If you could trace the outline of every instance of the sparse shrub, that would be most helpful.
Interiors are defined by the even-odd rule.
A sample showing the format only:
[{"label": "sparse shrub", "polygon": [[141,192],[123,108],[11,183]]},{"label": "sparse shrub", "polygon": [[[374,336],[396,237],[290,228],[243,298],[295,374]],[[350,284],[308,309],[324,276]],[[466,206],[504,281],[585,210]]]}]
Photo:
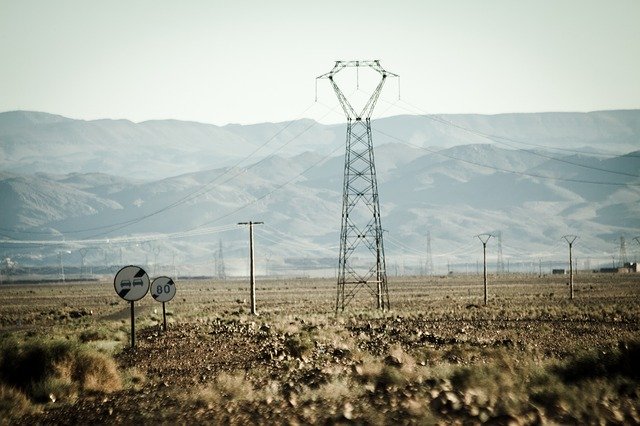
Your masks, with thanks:
[{"label": "sparse shrub", "polygon": [[132,367],[126,371],[125,378],[126,382],[131,385],[135,388],[139,387],[146,382],[146,377],[144,373],[140,369],[136,367]]},{"label": "sparse shrub", "polygon": [[303,395],[302,399],[305,399],[315,401],[340,401],[355,397],[359,395],[361,391],[350,386],[349,382],[344,378],[334,378],[334,379],[319,386],[317,389],[309,390]]},{"label": "sparse shrub", "polygon": [[294,335],[288,335],[284,343],[287,349],[291,355],[297,358],[301,358],[311,352],[314,347],[314,341],[308,333],[302,332]]},{"label": "sparse shrub", "polygon": [[45,402],[56,399],[72,397],[81,391],[90,391],[109,392],[120,389],[121,381],[114,361],[107,356],[73,342],[64,340],[58,341],[47,341],[37,340],[25,343],[19,343],[13,340],[3,342],[1,349],[2,355],[0,362],[0,380],[7,385],[14,387],[25,393],[28,397],[37,402]]},{"label": "sparse shrub", "polygon": [[0,383],[0,424],[4,424],[3,420],[8,421],[14,418],[19,417],[32,411],[33,407],[27,396],[22,392],[12,387]]},{"label": "sparse shrub", "polygon": [[603,377],[607,377],[611,378],[616,376],[625,377],[636,381],[640,380],[640,366],[637,360],[640,359],[640,341],[633,341],[631,342],[621,342],[618,348],[610,351],[594,351],[580,354],[574,359],[557,369],[557,371],[564,380],[571,383],[594,378]]},{"label": "sparse shrub", "polygon": [[213,384],[197,392],[194,399],[196,405],[211,409],[217,406],[222,406],[231,401],[235,403],[243,401],[253,401],[256,397],[256,391],[252,384],[246,379],[243,373],[237,373],[233,374],[222,372],[215,380]]},{"label": "sparse shrub", "polygon": [[103,330],[85,330],[80,333],[79,338],[80,342],[84,343],[94,341],[105,340],[109,339],[107,333]]},{"label": "sparse shrub", "polygon": [[391,387],[401,387],[406,385],[408,381],[407,379],[401,370],[395,367],[389,366],[385,366],[381,371],[377,378],[376,383],[376,387],[384,389]]}]

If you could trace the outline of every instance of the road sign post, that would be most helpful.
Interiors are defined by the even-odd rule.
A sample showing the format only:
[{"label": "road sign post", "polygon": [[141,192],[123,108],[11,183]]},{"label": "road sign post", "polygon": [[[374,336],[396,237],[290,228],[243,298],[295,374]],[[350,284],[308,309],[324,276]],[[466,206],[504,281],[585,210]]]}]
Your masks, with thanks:
[{"label": "road sign post", "polygon": [[134,305],[134,301],[130,301],[130,308],[131,336],[131,348],[135,348],[135,318]]},{"label": "road sign post", "polygon": [[131,310],[131,347],[135,349],[135,311],[134,302],[143,298],[147,293],[149,289],[150,281],[148,274],[141,267],[130,265],[119,270],[114,279],[114,287],[116,294],[123,299],[130,302]]},{"label": "road sign post", "polygon": [[163,322],[163,331],[166,332],[167,328],[165,302],[172,300],[175,295],[176,291],[176,287],[174,282],[171,278],[164,276],[157,278],[153,280],[151,287],[151,294],[155,301],[162,302]]}]

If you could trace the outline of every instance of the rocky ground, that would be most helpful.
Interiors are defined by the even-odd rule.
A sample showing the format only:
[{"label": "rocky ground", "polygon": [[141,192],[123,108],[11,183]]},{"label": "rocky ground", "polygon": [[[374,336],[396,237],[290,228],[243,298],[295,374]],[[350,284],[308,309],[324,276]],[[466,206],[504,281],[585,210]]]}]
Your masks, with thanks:
[{"label": "rocky ground", "polygon": [[[152,305],[143,305],[135,349],[127,348],[128,308],[119,305],[107,310],[103,301],[90,308],[39,306],[46,323],[59,324],[49,330],[74,330],[82,342],[99,347],[114,329],[123,338],[111,353],[124,379],[123,388],[109,392],[83,392],[70,399],[57,398],[10,422],[17,424],[220,424],[350,424],[640,424],[640,376],[636,365],[640,355],[640,305],[637,288],[624,285],[614,295],[595,288],[592,297],[570,302],[533,289],[527,297],[505,295],[486,306],[449,299],[450,289],[439,288],[440,299],[418,307],[400,307],[386,314],[363,310],[337,315],[316,313],[292,314],[281,296],[256,317],[247,314],[246,303],[232,291],[221,305],[219,293],[207,302],[196,288],[182,302],[201,308],[186,314],[170,317],[169,331],[162,331]],[[3,329],[26,336],[44,332],[37,316],[32,330]]]},{"label": "rocky ground", "polygon": [[[517,363],[535,358],[564,357],[568,340],[576,338],[588,339],[587,345],[602,346],[612,332],[621,337],[638,336],[639,323],[601,324],[566,322],[553,322],[555,339],[536,341],[531,330],[540,324],[529,321],[435,321],[397,317],[349,321],[344,325],[345,341],[326,339],[323,333],[338,326],[306,324],[304,320],[295,321],[296,333],[277,331],[267,323],[237,319],[175,324],[165,334],[157,326],[140,330],[136,349],[125,349],[115,357],[122,371],[134,368],[139,377],[131,386],[115,393],[83,396],[71,404],[49,404],[41,414],[24,418],[19,422],[24,424],[181,423],[262,423],[285,424],[327,423],[443,423],[540,424],[548,422],[577,423],[589,420],[561,405],[546,407],[528,401],[510,410],[498,398],[514,398],[506,388],[503,396],[482,388],[458,389],[451,377],[430,370],[493,363],[497,354],[512,353],[514,361],[509,363],[517,380]],[[603,421],[614,423],[640,423],[637,382],[634,394],[602,403]],[[514,340],[504,335],[530,337]]]}]

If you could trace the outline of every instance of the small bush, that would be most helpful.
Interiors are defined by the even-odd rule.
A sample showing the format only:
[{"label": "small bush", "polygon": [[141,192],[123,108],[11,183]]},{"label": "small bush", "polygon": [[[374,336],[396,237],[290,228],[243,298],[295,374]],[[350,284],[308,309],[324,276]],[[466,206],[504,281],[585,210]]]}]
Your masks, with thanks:
[{"label": "small bush", "polygon": [[196,405],[205,408],[211,409],[215,407],[223,407],[231,401],[235,402],[246,401],[253,401],[256,397],[256,391],[252,384],[246,380],[242,373],[231,374],[229,373],[221,373],[216,379],[213,384],[199,391],[194,395],[193,400]]},{"label": "small bush", "polygon": [[297,358],[301,358],[311,352],[314,347],[314,342],[310,335],[306,333],[300,333],[293,335],[289,335],[284,342],[285,346],[291,355]]},{"label": "small bush", "polygon": [[13,340],[3,342],[1,349],[2,353],[0,360],[0,381],[23,392],[31,399],[38,402],[46,402],[50,400],[71,397],[82,391],[112,392],[121,388],[121,380],[114,361],[107,356],[73,342],[67,341],[44,341],[38,340],[25,343],[19,343]]},{"label": "small bush", "polygon": [[104,340],[108,340],[109,336],[107,334],[104,330],[83,330],[79,336],[79,340],[84,343],[94,341]]},{"label": "small bush", "polygon": [[[22,392],[12,387],[0,384],[0,419],[8,420],[19,417],[32,411],[33,409],[32,405],[27,396]],[[0,420],[0,424],[4,423]]]},{"label": "small bush", "polygon": [[557,372],[566,382],[573,383],[588,379],[604,377],[612,378],[617,376],[624,377],[638,381],[640,378],[640,365],[637,361],[640,357],[640,341],[633,341],[631,342],[622,342],[617,349],[608,352],[604,351],[592,352],[584,353],[579,355],[573,360],[558,368]]},{"label": "small bush", "polygon": [[376,386],[378,388],[386,389],[392,387],[402,387],[406,385],[408,381],[407,379],[401,370],[395,367],[385,366],[380,373],[381,374],[377,377]]}]

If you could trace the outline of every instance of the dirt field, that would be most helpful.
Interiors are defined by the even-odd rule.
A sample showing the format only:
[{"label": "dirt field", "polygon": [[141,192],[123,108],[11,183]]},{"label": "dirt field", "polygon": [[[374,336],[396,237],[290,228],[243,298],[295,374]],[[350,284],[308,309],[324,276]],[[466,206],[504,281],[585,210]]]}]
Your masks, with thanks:
[{"label": "dirt field", "polygon": [[250,316],[246,281],[177,281],[177,297],[167,304],[169,330],[160,329],[162,306],[149,296],[136,304],[137,346],[130,349],[129,304],[116,297],[112,282],[0,286],[0,341],[14,345],[69,341],[114,360],[122,383],[110,389],[82,384],[56,388],[51,379],[44,394],[50,396],[45,402],[30,398],[18,408],[15,392],[29,393],[15,384],[5,384],[0,393],[0,416],[5,422],[21,424],[134,423],[231,423],[304,424],[309,423],[452,424],[640,423],[640,344],[640,275],[579,274],[576,278],[575,299],[570,302],[566,276],[490,276],[488,306],[482,306],[482,276],[395,278],[389,281],[391,312],[375,312],[372,295],[361,292],[345,312],[335,316],[335,281],[310,279],[259,280],[257,286],[258,317]]}]

